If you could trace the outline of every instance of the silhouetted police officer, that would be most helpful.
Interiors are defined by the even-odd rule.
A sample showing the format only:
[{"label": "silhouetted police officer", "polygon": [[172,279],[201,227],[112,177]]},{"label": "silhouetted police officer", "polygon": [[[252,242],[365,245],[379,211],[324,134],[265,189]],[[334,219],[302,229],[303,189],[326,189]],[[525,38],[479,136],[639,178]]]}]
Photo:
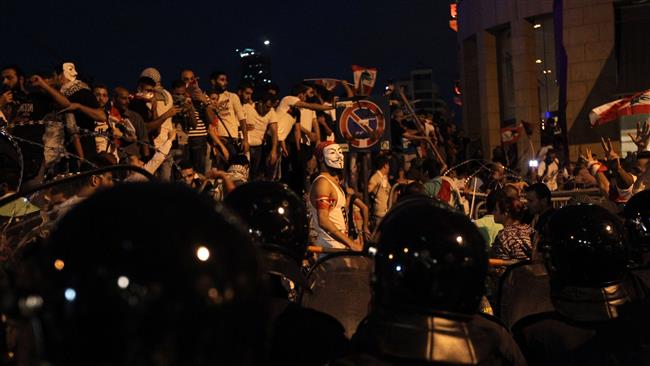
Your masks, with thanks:
[{"label": "silhouetted police officer", "polygon": [[427,364],[510,365],[525,365],[524,360],[518,348],[505,328],[477,312],[484,292],[488,258],[486,245],[478,230],[466,216],[446,209],[442,204],[427,197],[418,195],[404,199],[388,212],[378,228],[369,251],[376,252],[374,273],[372,281],[373,295],[370,314],[360,325],[353,341],[357,354],[338,361],[339,365],[423,365]]},{"label": "silhouetted police officer", "polygon": [[645,298],[645,288],[627,272],[628,257],[624,229],[619,219],[601,207],[591,205],[565,206],[550,219],[548,234],[541,244],[550,278],[551,294],[554,311],[529,316],[522,319],[513,326],[514,335],[530,365],[641,365],[650,362],[648,307]]},{"label": "silhouetted police officer", "polygon": [[240,186],[226,197],[225,203],[238,213],[249,226],[249,232],[261,247],[263,261],[270,278],[271,294],[272,298],[269,302],[270,314],[273,320],[270,335],[270,354],[268,362],[273,365],[320,365],[344,355],[349,351],[349,342],[344,333],[344,328],[335,318],[315,310],[304,308],[294,302],[299,292],[305,289],[305,277],[301,269],[302,263],[306,256],[309,239],[309,224],[307,211],[304,202],[284,184],[265,181],[255,181]]},{"label": "silhouetted police officer", "polygon": [[12,358],[23,360],[24,364],[73,365],[252,365],[262,363],[267,325],[263,295],[265,290],[255,248],[240,222],[234,218],[234,214],[207,201],[188,188],[162,184],[133,184],[119,186],[97,193],[70,210],[60,221],[47,242],[38,242],[20,249],[14,257],[0,292],[3,313],[10,319],[26,324],[30,328],[19,330],[25,337],[19,339]]},{"label": "silhouetted police officer", "polygon": [[628,236],[628,245],[630,249],[631,259],[633,263],[633,273],[644,282],[645,286],[650,286],[650,190],[645,190],[636,194],[626,203],[623,211],[623,215],[625,219],[625,225]]}]

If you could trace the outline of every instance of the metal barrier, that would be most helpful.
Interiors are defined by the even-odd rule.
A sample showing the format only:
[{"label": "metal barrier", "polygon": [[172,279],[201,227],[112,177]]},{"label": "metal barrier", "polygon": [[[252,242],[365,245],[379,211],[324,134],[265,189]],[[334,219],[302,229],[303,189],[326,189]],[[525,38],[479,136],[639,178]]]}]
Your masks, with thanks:
[{"label": "metal barrier", "polygon": [[[337,248],[332,248],[317,246],[308,246],[307,249],[308,252],[320,254],[346,253],[362,253],[362,252],[347,250],[349,249]],[[489,266],[493,267],[500,266],[509,266],[515,264],[519,262],[519,260],[510,260],[495,258],[490,258],[488,262]]]},{"label": "metal barrier", "polygon": [[[577,196],[582,196],[586,195],[592,197],[599,197],[603,195],[598,188],[589,188],[591,189],[568,190],[551,192],[552,198],[551,197],[553,208],[560,208],[566,205],[568,201]],[[480,192],[467,192],[463,194],[470,203],[473,197],[475,201],[474,209],[469,218],[476,219],[482,217],[485,213],[485,203],[487,196],[487,194]],[[526,203],[525,197],[521,199]]]}]

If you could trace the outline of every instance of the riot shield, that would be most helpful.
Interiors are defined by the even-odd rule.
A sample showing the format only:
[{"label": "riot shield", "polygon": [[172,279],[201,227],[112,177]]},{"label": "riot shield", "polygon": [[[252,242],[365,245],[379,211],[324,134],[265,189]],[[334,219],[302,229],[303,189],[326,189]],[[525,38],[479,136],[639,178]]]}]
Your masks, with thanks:
[{"label": "riot shield", "polygon": [[372,259],[362,253],[345,252],[327,255],[319,260],[312,268],[307,277],[307,286],[302,295],[300,302],[302,306],[320,311],[330,315],[337,319],[344,327],[346,331],[346,336],[351,337],[354,333],[358,325],[367,315],[371,296],[370,281],[373,265]]},{"label": "riot shield", "polygon": [[549,278],[546,269],[542,263],[533,263],[529,261],[525,261],[509,266],[505,271],[500,278],[496,297],[497,303],[497,315],[503,322],[505,326],[509,329],[519,320],[526,316],[539,313],[550,311],[554,309],[550,299],[550,291]]}]

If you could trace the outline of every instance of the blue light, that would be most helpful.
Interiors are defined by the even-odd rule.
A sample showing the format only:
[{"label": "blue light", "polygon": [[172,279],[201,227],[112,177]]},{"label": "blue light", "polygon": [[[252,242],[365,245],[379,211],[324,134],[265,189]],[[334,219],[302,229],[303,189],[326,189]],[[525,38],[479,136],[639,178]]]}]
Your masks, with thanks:
[{"label": "blue light", "polygon": [[70,302],[74,301],[76,298],[76,292],[75,290],[71,288],[67,288],[64,293],[65,298]]}]

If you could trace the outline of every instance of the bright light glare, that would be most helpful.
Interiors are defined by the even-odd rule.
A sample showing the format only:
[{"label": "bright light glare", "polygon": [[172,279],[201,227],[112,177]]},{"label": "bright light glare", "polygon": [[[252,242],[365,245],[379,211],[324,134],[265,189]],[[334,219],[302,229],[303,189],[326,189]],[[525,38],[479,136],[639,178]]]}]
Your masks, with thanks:
[{"label": "bright light glare", "polygon": [[123,289],[126,289],[129,285],[130,281],[128,277],[124,276],[120,276],[117,281],[118,286]]},{"label": "bright light glare", "polygon": [[63,260],[59,259],[56,259],[54,263],[55,270],[56,269],[60,271],[64,268],[65,264]]},{"label": "bright light glare", "polygon": [[39,308],[43,303],[43,299],[39,296],[35,295],[31,295],[26,298],[25,302],[25,306],[30,309],[32,309]]},{"label": "bright light glare", "polygon": [[64,293],[65,299],[71,302],[75,300],[76,298],[76,292],[75,290],[71,288],[67,288]]},{"label": "bright light glare", "polygon": [[210,251],[205,246],[201,246],[197,249],[196,253],[197,257],[200,261],[204,261],[204,262],[208,260],[210,256]]}]

